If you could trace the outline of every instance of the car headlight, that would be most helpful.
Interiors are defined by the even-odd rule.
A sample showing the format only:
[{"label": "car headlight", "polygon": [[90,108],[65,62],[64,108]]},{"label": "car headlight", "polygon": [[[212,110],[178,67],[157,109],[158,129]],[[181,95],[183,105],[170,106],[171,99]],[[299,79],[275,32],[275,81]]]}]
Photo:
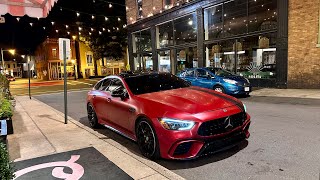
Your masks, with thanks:
[{"label": "car headlight", "polygon": [[246,113],[247,111],[247,109],[245,104],[243,104],[244,110]]},{"label": "car headlight", "polygon": [[160,118],[159,121],[160,123],[165,129],[170,130],[189,130],[194,126],[195,122],[191,121],[183,120],[179,120],[168,118]]},{"label": "car headlight", "polygon": [[235,84],[233,85],[237,84],[237,81],[229,79],[223,79],[224,81],[230,84]]}]

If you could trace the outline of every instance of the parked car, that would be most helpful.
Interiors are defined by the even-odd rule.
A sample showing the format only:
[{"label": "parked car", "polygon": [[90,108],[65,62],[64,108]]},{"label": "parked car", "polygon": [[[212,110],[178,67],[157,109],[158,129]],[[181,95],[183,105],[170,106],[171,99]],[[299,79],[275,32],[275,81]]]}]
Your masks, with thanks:
[{"label": "parked car", "polygon": [[212,89],[219,92],[224,93],[231,95],[240,95],[244,94],[248,96],[251,91],[251,86],[249,80],[241,76],[236,75],[231,73],[231,72],[224,70],[220,68],[215,68],[208,67],[204,68],[195,68],[187,69],[181,72],[178,76],[192,84],[193,86],[197,86],[205,88]]},{"label": "parked car", "polygon": [[198,87],[192,87],[185,81],[178,77],[168,73],[164,73],[148,72],[150,73],[130,74],[121,74],[117,76],[108,76],[97,83],[87,96],[87,110],[89,123],[91,127],[95,128],[102,125],[131,139],[136,141],[143,155],[151,159],[156,159],[160,157],[168,159],[192,159],[204,155],[214,153],[232,147],[250,137],[249,136],[250,116],[247,114],[245,105],[236,98],[207,89]]},{"label": "parked car", "polygon": [[6,77],[9,81],[15,81],[15,77],[12,76],[7,74]]}]

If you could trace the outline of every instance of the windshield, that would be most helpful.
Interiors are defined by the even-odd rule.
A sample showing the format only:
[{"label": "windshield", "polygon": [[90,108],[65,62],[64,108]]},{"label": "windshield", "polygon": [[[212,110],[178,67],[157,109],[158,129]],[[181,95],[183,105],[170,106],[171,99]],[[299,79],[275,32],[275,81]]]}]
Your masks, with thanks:
[{"label": "windshield", "polygon": [[173,89],[188,87],[190,86],[187,82],[181,79],[176,76],[169,74],[149,74],[147,75],[141,75],[130,77],[124,78],[124,79],[129,87],[133,94],[137,95],[142,94],[155,92]]},{"label": "windshield", "polygon": [[209,68],[207,69],[216,75],[219,76],[233,76],[235,75],[230,72],[222,69]]}]

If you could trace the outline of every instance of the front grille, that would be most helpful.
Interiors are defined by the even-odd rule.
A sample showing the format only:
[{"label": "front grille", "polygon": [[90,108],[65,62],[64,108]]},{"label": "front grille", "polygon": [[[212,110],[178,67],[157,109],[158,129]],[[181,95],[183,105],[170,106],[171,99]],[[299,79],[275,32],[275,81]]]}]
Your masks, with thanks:
[{"label": "front grille", "polygon": [[[241,112],[241,113],[218,119],[209,121],[202,123],[198,130],[198,134],[201,136],[210,136],[227,132],[231,130],[240,126],[242,126],[246,119],[246,114],[245,112]],[[230,126],[229,124],[230,121]]]},{"label": "front grille", "polygon": [[192,145],[192,142],[184,142],[186,143],[179,144],[175,150],[174,153],[174,155],[179,155],[186,154],[190,149]]},{"label": "front grille", "polygon": [[240,132],[234,132],[226,137],[206,143],[201,150],[199,155],[204,155],[216,153],[230,148],[236,145],[241,142],[246,138],[244,133]]}]

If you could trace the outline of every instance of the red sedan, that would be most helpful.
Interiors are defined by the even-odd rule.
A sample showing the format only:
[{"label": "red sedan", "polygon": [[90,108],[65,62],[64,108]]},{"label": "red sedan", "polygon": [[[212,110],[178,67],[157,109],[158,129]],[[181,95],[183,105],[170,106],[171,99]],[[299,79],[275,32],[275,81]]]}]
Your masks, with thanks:
[{"label": "red sedan", "polygon": [[160,157],[168,159],[192,159],[202,155],[211,154],[234,146],[245,139],[249,138],[250,134],[248,130],[250,125],[250,118],[243,103],[235,98],[212,90],[191,86],[185,81],[169,73],[142,73],[140,74],[122,74],[118,76],[110,76],[103,79],[97,83],[93,89],[88,93],[87,102],[88,117],[90,125],[94,128],[103,125],[137,142],[138,145],[143,155],[151,159],[155,159]]}]

